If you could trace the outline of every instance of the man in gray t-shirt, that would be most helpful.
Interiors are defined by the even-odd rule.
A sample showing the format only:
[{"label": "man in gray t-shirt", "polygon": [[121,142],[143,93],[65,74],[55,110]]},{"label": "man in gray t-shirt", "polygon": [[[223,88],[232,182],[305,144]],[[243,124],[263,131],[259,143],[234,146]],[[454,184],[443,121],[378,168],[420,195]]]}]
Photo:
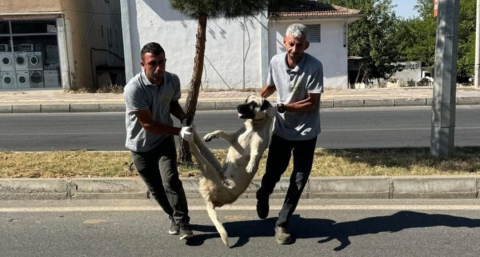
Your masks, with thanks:
[{"label": "man in gray t-shirt", "polygon": [[288,231],[289,219],[295,210],[303,190],[307,182],[312,166],[317,137],[320,132],[320,115],[319,110],[321,93],[323,92],[323,67],[320,61],[314,57],[304,52],[309,46],[307,29],[305,25],[299,24],[293,24],[288,27],[283,43],[288,52],[276,55],[272,58],[266,86],[261,91],[261,96],[266,98],[277,91],[277,108],[278,112],[276,116],[267,161],[265,174],[262,179],[261,186],[257,193],[257,213],[260,219],[264,219],[268,216],[269,208],[269,197],[278,181],[288,166],[293,151],[294,164],[289,187],[283,206],[276,221],[275,232],[276,239],[279,244],[289,244],[293,242],[293,238]]},{"label": "man in gray t-shirt", "polygon": [[180,81],[176,75],[165,71],[166,59],[164,49],[157,43],[150,43],[143,46],[141,54],[143,71],[130,80],[125,87],[124,92],[126,107],[126,128],[127,132],[126,147],[131,150],[134,164],[138,172],[146,184],[152,195],[171,220],[169,233],[173,235],[180,235],[180,239],[187,239],[193,235],[189,223],[188,208],[185,194],[176,164],[176,149],[173,136],[178,135],[183,139],[190,141],[193,137],[191,127],[183,126],[182,128],[174,127],[170,114],[181,120],[184,125],[188,119],[178,102],[180,98]]}]

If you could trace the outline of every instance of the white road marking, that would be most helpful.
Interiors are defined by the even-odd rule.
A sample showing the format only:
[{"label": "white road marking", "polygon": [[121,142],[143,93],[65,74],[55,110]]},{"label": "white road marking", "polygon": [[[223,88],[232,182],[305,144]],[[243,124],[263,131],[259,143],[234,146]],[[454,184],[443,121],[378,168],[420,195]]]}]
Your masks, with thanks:
[{"label": "white road marking", "polygon": [[[352,210],[422,210],[426,211],[431,210],[472,210],[476,211],[480,210],[480,205],[322,205],[308,206],[298,206],[296,210],[314,211],[343,210],[347,211]],[[105,206],[101,207],[91,206],[85,207],[22,207],[0,208],[0,213],[29,213],[52,212],[122,212],[145,211],[161,211],[160,207],[154,206]],[[246,205],[242,206],[228,206],[216,209],[220,211],[255,211],[255,206]],[[194,205],[196,206],[189,206],[189,210],[194,211],[204,211],[206,210],[205,206]],[[270,206],[270,210],[280,210],[281,206],[279,205]]]}]

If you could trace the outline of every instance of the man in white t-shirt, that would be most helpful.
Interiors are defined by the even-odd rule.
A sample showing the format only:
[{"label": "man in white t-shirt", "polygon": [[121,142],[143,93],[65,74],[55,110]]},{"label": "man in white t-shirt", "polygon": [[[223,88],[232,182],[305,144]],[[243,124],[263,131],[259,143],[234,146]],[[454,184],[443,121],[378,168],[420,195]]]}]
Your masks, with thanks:
[{"label": "man in white t-shirt", "polygon": [[265,98],[277,91],[277,106],[278,112],[275,118],[273,133],[268,154],[265,174],[262,179],[261,186],[257,193],[257,213],[260,219],[264,219],[268,216],[269,208],[269,197],[288,165],[293,151],[293,169],[286,197],[275,226],[275,234],[278,244],[289,244],[294,242],[293,238],[288,231],[289,219],[295,210],[303,190],[307,182],[312,166],[317,137],[320,132],[320,97],[323,90],[323,67],[321,62],[314,57],[304,52],[309,47],[307,26],[300,24],[292,24],[288,28],[283,42],[287,52],[276,55],[271,59],[267,83],[260,93]]},{"label": "man in white t-shirt", "polygon": [[190,127],[184,126],[180,128],[174,126],[171,114],[182,121],[183,126],[188,119],[178,101],[181,95],[179,78],[175,74],[165,71],[166,61],[164,49],[157,43],[148,43],[142,48],[141,55],[142,71],[130,80],[125,87],[124,92],[126,107],[126,128],[127,132],[126,147],[131,150],[134,164],[138,172],[154,198],[171,220],[169,232],[172,235],[180,235],[180,239],[188,239],[193,235],[189,222],[187,199],[178,172],[176,161],[176,149],[173,136],[177,135],[186,140],[194,140]]}]

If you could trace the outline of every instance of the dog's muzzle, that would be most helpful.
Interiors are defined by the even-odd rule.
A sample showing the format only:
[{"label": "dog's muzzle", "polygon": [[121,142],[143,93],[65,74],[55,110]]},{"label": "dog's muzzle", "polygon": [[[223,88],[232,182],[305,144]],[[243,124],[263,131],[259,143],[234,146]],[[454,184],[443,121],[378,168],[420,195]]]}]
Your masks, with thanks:
[{"label": "dog's muzzle", "polygon": [[237,106],[238,117],[242,119],[252,119],[255,117],[255,113],[254,108],[255,110],[255,104],[253,103],[250,103],[246,104],[241,104]]}]

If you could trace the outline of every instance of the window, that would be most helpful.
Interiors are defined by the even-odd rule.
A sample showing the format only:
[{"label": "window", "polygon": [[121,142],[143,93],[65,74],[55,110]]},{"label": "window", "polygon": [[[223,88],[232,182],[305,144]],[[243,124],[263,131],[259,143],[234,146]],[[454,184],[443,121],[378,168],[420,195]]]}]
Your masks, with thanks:
[{"label": "window", "polygon": [[56,21],[54,20],[15,20],[11,22],[12,28],[12,33],[15,34],[41,34],[56,33]]},{"label": "window", "polygon": [[0,19],[0,34],[10,34],[9,25],[8,21],[1,21]]},{"label": "window", "polygon": [[311,25],[306,25],[306,26],[308,30],[308,41],[311,43],[316,43],[321,42],[321,25],[319,24],[315,24]]},{"label": "window", "polygon": [[0,90],[9,90],[13,89],[61,87],[60,66],[56,20],[52,19],[44,19],[40,20],[14,20],[10,21],[4,20],[0,20]]}]

